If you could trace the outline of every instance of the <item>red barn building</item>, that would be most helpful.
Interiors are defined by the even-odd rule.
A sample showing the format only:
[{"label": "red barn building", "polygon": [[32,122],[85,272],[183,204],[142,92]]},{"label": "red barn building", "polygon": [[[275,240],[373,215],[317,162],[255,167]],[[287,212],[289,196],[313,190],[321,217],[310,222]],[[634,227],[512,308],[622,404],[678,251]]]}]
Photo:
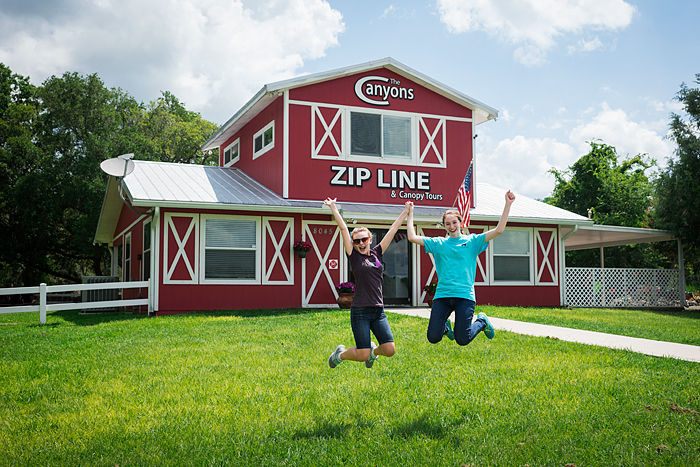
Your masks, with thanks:
[{"label": "red barn building", "polygon": [[[113,274],[122,264],[123,280],[152,280],[152,304],[157,313],[199,310],[335,306],[335,285],[351,278],[339,231],[328,208],[321,202],[327,197],[335,197],[348,226],[364,225],[372,229],[377,244],[401,211],[406,200],[414,200],[417,233],[429,236],[445,234],[438,224],[445,209],[452,206],[470,163],[478,164],[474,152],[475,126],[497,118],[498,111],[389,58],[356,66],[266,85],[203,145],[203,149],[220,148],[219,167],[135,161],[135,170],[121,181],[125,202],[120,195],[120,180],[110,177],[95,240],[113,247]],[[562,230],[592,223],[589,219],[518,195],[505,233],[497,238],[479,258],[476,292],[478,302],[505,305],[557,306],[563,303],[563,252]],[[432,259],[424,250],[408,242],[402,230],[385,254],[384,292],[386,305],[416,306],[425,303],[424,285],[436,280]],[[471,233],[494,227],[503,209],[505,189],[497,189],[472,177]],[[298,257],[292,248],[295,241],[304,240],[314,247],[304,259]]]}]

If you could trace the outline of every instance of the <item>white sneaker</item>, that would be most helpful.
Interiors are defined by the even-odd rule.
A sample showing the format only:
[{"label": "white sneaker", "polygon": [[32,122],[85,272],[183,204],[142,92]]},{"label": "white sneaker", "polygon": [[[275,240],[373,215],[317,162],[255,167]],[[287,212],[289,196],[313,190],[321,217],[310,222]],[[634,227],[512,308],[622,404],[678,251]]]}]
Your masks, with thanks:
[{"label": "white sneaker", "polygon": [[371,342],[370,354],[368,358],[364,363],[367,369],[372,367],[375,360],[377,360],[378,356],[374,355],[373,352],[376,347],[377,347],[375,343]]},{"label": "white sneaker", "polygon": [[335,350],[331,354],[329,357],[328,361],[330,368],[334,368],[341,363],[342,363],[340,356],[345,350],[345,346],[341,344],[337,346]]}]

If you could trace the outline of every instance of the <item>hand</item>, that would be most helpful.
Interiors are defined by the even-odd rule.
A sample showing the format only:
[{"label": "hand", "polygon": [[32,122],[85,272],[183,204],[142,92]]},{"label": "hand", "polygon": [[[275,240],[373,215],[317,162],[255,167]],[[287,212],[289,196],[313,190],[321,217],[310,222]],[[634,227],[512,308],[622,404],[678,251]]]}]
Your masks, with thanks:
[{"label": "hand", "polygon": [[405,204],[406,207],[408,208],[409,212],[412,212],[414,208],[414,203],[411,201],[406,201]]},{"label": "hand", "polygon": [[513,203],[516,197],[510,190],[505,194],[505,199],[507,204],[509,204],[509,205]]},{"label": "hand", "polygon": [[333,198],[332,200],[329,196],[324,202],[324,204],[329,206],[332,207],[335,205],[337,198]]}]

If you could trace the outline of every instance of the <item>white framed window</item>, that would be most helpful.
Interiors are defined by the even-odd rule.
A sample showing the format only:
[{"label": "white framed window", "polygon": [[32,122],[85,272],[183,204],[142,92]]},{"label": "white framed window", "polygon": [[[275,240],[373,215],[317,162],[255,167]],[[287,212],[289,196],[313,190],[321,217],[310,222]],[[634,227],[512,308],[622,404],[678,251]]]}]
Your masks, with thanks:
[{"label": "white framed window", "polygon": [[349,125],[350,143],[350,155],[355,158],[372,159],[399,159],[403,163],[414,159],[413,148],[413,139],[415,122],[413,117],[399,114],[393,114],[365,111],[350,111]]},{"label": "white framed window", "polygon": [[142,268],[142,275],[141,280],[150,280],[151,258],[151,219],[144,221],[143,228],[143,245]]},{"label": "white framed window", "polygon": [[125,236],[124,245],[123,280],[125,282],[131,281],[131,233],[129,233]]},{"label": "white framed window", "polygon": [[273,120],[253,136],[253,159],[259,157],[274,147],[274,120]]},{"label": "white framed window", "polygon": [[200,267],[201,268],[200,283],[221,284],[261,284],[261,222],[259,217],[215,215],[202,215]]},{"label": "white framed window", "polygon": [[505,230],[502,234],[491,240],[491,285],[534,285],[533,234],[533,228],[511,228]]},{"label": "white framed window", "polygon": [[238,138],[230,145],[225,148],[223,152],[223,156],[224,167],[228,167],[234,164],[239,161],[240,138]]}]

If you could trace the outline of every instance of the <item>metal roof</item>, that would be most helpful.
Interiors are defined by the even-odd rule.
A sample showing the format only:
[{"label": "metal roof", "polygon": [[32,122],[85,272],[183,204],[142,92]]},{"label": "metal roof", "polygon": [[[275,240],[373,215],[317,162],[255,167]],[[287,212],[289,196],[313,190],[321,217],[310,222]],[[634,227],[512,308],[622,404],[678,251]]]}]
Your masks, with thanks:
[{"label": "metal roof", "polygon": [[219,147],[286,90],[334,79],[380,68],[385,68],[407,77],[413,81],[461,105],[470,109],[474,112],[474,124],[478,125],[490,119],[497,119],[498,115],[497,110],[427,76],[387,56],[387,58],[319,73],[307,75],[266,85],[234,115],[211,137],[201,146],[202,150],[207,150]]},{"label": "metal roof", "polygon": [[193,205],[202,206],[214,204],[256,206],[291,206],[286,200],[237,168],[226,168],[207,166],[158,162],[135,161],[135,171],[123,178],[127,194],[134,206],[162,206]]},{"label": "metal roof", "polygon": [[[605,247],[619,246],[623,245],[675,240],[677,239],[671,232],[653,229],[628,227],[605,225],[592,225],[588,226],[578,226],[574,234],[567,238],[565,242],[565,250],[569,251]],[[562,237],[564,237],[575,229],[571,227],[562,230]]]}]

